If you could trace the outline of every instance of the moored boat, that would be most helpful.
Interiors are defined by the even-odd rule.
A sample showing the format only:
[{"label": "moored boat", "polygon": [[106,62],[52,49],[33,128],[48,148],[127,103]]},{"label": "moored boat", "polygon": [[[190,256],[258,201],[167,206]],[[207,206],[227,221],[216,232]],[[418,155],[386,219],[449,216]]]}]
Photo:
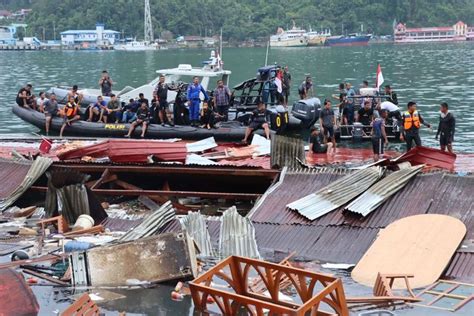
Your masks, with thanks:
[{"label": "moored boat", "polygon": [[331,46],[363,46],[368,45],[371,35],[369,34],[365,35],[354,33],[355,34],[350,34],[346,36],[341,35],[337,36],[331,36],[326,39],[326,45]]},{"label": "moored boat", "polygon": [[[219,128],[210,129],[188,126],[163,126],[159,124],[150,124],[147,129],[146,138],[164,139],[179,138],[189,140],[198,140],[213,136],[216,140],[223,141],[239,141],[244,138],[246,127],[238,121],[232,121],[230,122],[222,122]],[[74,136],[107,137],[123,137],[128,131],[130,124],[126,123],[111,123],[89,122],[82,120],[75,122],[66,128],[64,132],[65,135]],[[19,106],[15,104],[12,109],[13,113],[25,121],[43,130],[45,126],[45,118],[44,114],[37,111]],[[52,118],[50,130],[54,132],[59,132],[64,120],[59,117]],[[141,131],[141,127],[137,127],[132,135],[139,138]],[[257,134],[264,135],[260,129]]]},{"label": "moored boat", "polygon": [[154,51],[159,49],[159,45],[155,43],[151,43],[147,41],[137,41],[133,41],[124,43],[124,44],[115,45],[113,50],[124,51]]},{"label": "moored boat", "polygon": [[326,39],[332,35],[329,31],[324,32],[310,31],[305,34],[307,40],[308,46],[321,46],[325,45]]},{"label": "moored boat", "polygon": [[308,45],[308,41],[306,35],[306,30],[297,28],[295,25],[291,30],[284,30],[278,27],[277,34],[270,37],[270,47],[304,47]]}]

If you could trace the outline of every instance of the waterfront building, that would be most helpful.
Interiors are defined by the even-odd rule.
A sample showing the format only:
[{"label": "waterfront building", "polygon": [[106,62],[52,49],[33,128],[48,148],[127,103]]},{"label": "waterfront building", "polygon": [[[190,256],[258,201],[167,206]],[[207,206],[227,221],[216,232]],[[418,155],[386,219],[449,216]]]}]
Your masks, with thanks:
[{"label": "waterfront building", "polygon": [[395,43],[403,43],[426,42],[465,41],[469,39],[474,39],[474,27],[468,27],[464,22],[460,21],[452,26],[444,27],[431,27],[411,28],[407,28],[406,24],[400,23],[394,28],[394,39]]},{"label": "waterfront building", "polygon": [[15,45],[17,40],[15,36],[16,32],[16,27],[9,25],[11,26],[0,26],[0,44],[9,45]]},{"label": "waterfront building", "polygon": [[85,47],[94,46],[108,46],[113,44],[120,39],[120,32],[112,30],[105,30],[105,25],[101,23],[96,23],[96,30],[68,30],[61,33],[61,44],[64,46],[81,46]]}]

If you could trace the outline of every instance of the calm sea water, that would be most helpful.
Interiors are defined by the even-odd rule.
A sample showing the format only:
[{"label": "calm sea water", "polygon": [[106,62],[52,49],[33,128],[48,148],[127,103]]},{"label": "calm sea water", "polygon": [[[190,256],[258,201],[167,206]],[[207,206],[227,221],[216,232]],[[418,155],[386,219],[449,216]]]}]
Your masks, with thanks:
[{"label": "calm sea water", "polygon": [[[382,44],[365,47],[331,47],[271,49],[268,62],[289,66],[293,79],[291,95],[294,102],[297,95],[297,87],[307,72],[313,76],[317,96],[323,99],[335,93],[339,82],[348,81],[356,87],[364,80],[369,80],[370,86],[374,84],[376,67],[379,62],[382,66],[385,83],[392,85],[398,94],[400,102],[403,108],[410,99],[417,101],[422,114],[428,122],[437,124],[439,113],[439,102],[447,102],[457,119],[457,127],[455,139],[455,150],[460,151],[474,152],[474,41],[464,43],[450,43],[403,45]],[[68,85],[77,84],[81,87],[96,87],[102,69],[107,69],[116,83],[115,88],[120,89],[126,86],[139,86],[155,78],[157,69],[175,67],[180,63],[190,63],[196,66],[209,57],[210,50],[166,50],[154,52],[121,52],[115,51],[95,52],[81,51],[0,52],[0,134],[11,133],[27,133],[37,131],[33,127],[11,114],[11,106],[14,102],[16,93],[20,87],[26,83],[33,83],[35,94],[54,85]],[[242,81],[255,75],[256,69],[265,63],[265,48],[227,48],[223,53],[225,68],[232,71],[231,85],[235,85]],[[437,146],[434,133],[425,128],[422,133],[424,145]]]}]

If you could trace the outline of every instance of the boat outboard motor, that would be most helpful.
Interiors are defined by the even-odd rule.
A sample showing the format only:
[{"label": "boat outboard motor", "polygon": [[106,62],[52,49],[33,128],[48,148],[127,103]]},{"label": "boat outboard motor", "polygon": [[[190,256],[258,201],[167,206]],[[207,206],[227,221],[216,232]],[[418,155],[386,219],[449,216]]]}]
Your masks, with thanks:
[{"label": "boat outboard motor", "polygon": [[275,131],[279,134],[285,131],[288,125],[289,120],[289,116],[288,111],[285,107],[281,105],[276,105],[278,106],[274,106],[267,108],[270,113],[270,123],[271,129]]},{"label": "boat outboard motor", "polygon": [[303,127],[308,128],[313,125],[319,119],[319,115],[321,107],[321,102],[319,98],[312,98],[296,101],[293,105],[291,113],[294,117],[299,119],[302,123]]},{"label": "boat outboard motor", "polygon": [[359,122],[354,122],[352,130],[352,138],[354,142],[359,142],[363,140],[364,133],[363,124]]}]

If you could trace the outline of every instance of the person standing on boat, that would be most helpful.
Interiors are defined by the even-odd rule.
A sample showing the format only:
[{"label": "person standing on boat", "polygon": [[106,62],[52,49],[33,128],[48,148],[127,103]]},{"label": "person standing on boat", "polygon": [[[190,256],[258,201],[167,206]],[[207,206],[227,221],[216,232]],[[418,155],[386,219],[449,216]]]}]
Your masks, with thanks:
[{"label": "person standing on boat", "polygon": [[[156,96],[158,100],[158,116],[162,125],[164,126],[167,121],[169,124],[168,113],[169,115],[168,101],[167,103],[168,93],[169,87],[167,83],[165,83],[165,76],[161,75],[160,75],[158,84],[156,86],[154,92],[154,96]],[[156,112],[156,107],[155,110]]]},{"label": "person standing on boat", "polygon": [[112,93],[112,88],[113,84],[114,84],[107,71],[108,70],[103,70],[101,79],[99,81],[99,85],[101,89],[101,92],[103,96],[110,96]]},{"label": "person standing on boat", "polygon": [[299,93],[300,99],[306,99],[309,97],[314,97],[314,91],[313,86],[312,79],[310,76],[306,76],[305,82],[304,80],[299,87],[298,91]]},{"label": "person standing on boat", "polygon": [[320,112],[319,118],[320,124],[320,130],[322,131],[324,139],[324,143],[326,144],[328,143],[328,139],[332,142],[332,146],[335,150],[336,146],[335,133],[335,128],[337,127],[336,118],[334,111],[332,110],[331,101],[325,98],[324,103],[324,108]]},{"label": "person standing on boat", "polygon": [[187,96],[189,107],[189,115],[192,126],[199,126],[199,116],[201,99],[200,94],[202,93],[204,96],[204,102],[209,100],[208,94],[199,82],[199,79],[196,75],[193,79],[193,83],[188,86],[187,92]]},{"label": "person standing on boat", "polygon": [[379,117],[375,119],[372,123],[372,129],[371,133],[372,137],[372,144],[374,161],[377,162],[380,158],[380,156],[384,154],[384,146],[388,145],[388,140],[385,128],[385,121],[388,114],[386,110],[379,110]]},{"label": "person standing on boat", "polygon": [[214,96],[214,104],[216,107],[217,112],[219,116],[223,117],[223,121],[227,121],[228,119],[229,103],[231,95],[230,89],[225,85],[224,84],[223,80],[218,80],[216,89],[215,89],[213,94]]},{"label": "person standing on boat", "polygon": [[366,133],[370,132],[370,126],[374,118],[374,111],[371,105],[372,105],[370,100],[365,100],[364,102],[364,106],[359,109],[357,113],[356,121],[361,123],[361,124],[365,126],[363,128]]},{"label": "person standing on boat", "polygon": [[347,94],[345,89],[345,85],[344,83],[340,83],[339,86],[339,94],[333,94],[332,97],[340,102],[338,104],[337,106],[339,110],[339,115],[342,119],[343,115],[343,112],[345,104],[345,99]]},{"label": "person standing on boat", "polygon": [[385,91],[386,101],[388,101],[396,105],[398,105],[398,100],[397,95],[393,90],[390,85],[385,85],[384,89]]},{"label": "person standing on boat", "polygon": [[289,71],[288,70],[288,66],[286,66],[284,67],[283,76],[282,88],[283,100],[283,105],[286,106],[288,105],[288,101],[290,93],[291,85],[291,75]]},{"label": "person standing on boat", "polygon": [[67,126],[71,126],[72,123],[80,119],[80,115],[78,114],[79,110],[79,106],[75,101],[75,97],[71,95],[68,97],[68,101],[64,108],[64,113],[63,122],[62,126],[60,130],[60,138],[62,138],[63,132],[66,127]]},{"label": "person standing on boat", "polygon": [[439,139],[440,144],[440,148],[443,152],[447,149],[449,153],[453,153],[452,144],[454,136],[455,130],[455,119],[453,115],[449,110],[448,104],[444,102],[440,106],[440,115],[438,128],[436,136],[436,139],[440,138]]},{"label": "person standing on boat", "polygon": [[31,108],[30,104],[31,105],[32,104],[31,95],[32,85],[30,84],[28,84],[24,87],[23,87],[18,91],[16,99],[16,103],[20,106],[27,108]]},{"label": "person standing on boat", "polygon": [[345,123],[347,125],[351,125],[354,123],[355,109],[355,102],[354,98],[356,94],[353,88],[352,87],[351,83],[347,82],[346,85],[346,97],[345,101],[346,119],[347,119]]},{"label": "person standing on boat", "polygon": [[57,116],[59,111],[59,108],[56,96],[53,92],[50,96],[49,100],[45,101],[43,105],[45,118],[45,127],[46,135],[49,135],[50,126],[51,124],[52,118]]},{"label": "person standing on boat", "polygon": [[421,139],[419,135],[419,130],[422,124],[431,129],[431,125],[429,123],[425,122],[416,108],[417,106],[416,102],[410,101],[407,105],[407,111],[403,113],[402,119],[400,139],[401,141],[405,141],[407,146],[407,152],[412,148],[412,144],[414,141],[416,146],[421,146],[422,144]]}]

